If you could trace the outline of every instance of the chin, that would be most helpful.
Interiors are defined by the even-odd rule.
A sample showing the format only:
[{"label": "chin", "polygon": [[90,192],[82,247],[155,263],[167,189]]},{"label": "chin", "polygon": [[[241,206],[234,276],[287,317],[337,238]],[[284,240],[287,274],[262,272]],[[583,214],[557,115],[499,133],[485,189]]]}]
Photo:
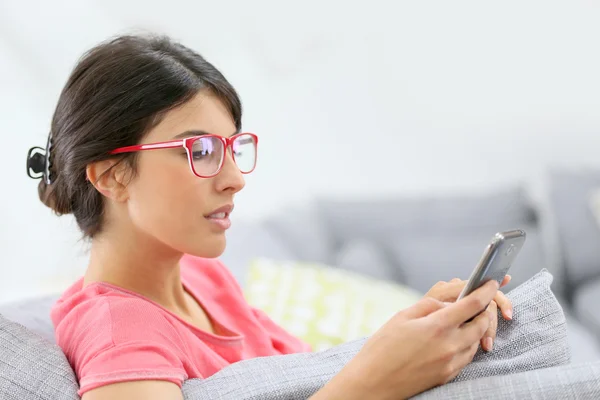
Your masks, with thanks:
[{"label": "chin", "polygon": [[220,235],[218,236],[209,238],[205,237],[196,242],[196,246],[192,246],[193,251],[192,255],[203,258],[216,258],[221,256],[225,250],[226,246],[226,240],[225,235]]}]

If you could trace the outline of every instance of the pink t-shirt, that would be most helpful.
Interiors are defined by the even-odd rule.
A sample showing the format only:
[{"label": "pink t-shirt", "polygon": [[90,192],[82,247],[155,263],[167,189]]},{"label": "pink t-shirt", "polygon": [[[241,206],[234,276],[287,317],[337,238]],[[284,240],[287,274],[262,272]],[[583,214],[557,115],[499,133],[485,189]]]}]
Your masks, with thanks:
[{"label": "pink t-shirt", "polygon": [[117,382],[149,379],[170,381],[180,386],[184,380],[192,378],[206,378],[228,365],[249,358],[311,351],[309,346],[286,332],[262,312],[251,307],[244,299],[241,288],[226,267],[218,260],[184,256],[180,262],[182,282],[185,288],[202,306],[223,336],[202,331],[156,303],[140,295],[106,283],[96,282],[83,288],[83,279],[79,280],[64,293],[54,306],[51,313],[57,340],[75,371],[80,383],[80,395],[94,388]]}]

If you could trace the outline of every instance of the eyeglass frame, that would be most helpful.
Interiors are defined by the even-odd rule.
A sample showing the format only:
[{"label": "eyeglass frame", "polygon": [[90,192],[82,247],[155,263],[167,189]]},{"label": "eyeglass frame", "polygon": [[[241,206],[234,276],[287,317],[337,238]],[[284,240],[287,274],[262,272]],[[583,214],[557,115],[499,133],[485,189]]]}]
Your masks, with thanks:
[{"label": "eyeglass frame", "polygon": [[[108,154],[114,155],[150,150],[177,148],[183,147],[186,151],[189,166],[193,174],[200,178],[211,178],[219,174],[225,161],[227,154],[227,149],[231,147],[232,159],[242,174],[248,174],[254,171],[256,167],[257,156],[258,138],[256,134],[248,132],[244,132],[225,137],[214,134],[205,134],[193,136],[182,139],[172,140],[160,142],[145,144],[134,145],[122,147],[113,150]],[[219,165],[215,173],[211,175],[201,175],[197,173],[193,164],[193,143],[199,138],[213,137],[219,139],[223,145],[222,157]],[[254,163],[253,168],[249,171],[245,172],[240,169],[235,160],[235,155],[233,149],[233,144],[235,140],[242,136],[251,136],[254,142]]]}]

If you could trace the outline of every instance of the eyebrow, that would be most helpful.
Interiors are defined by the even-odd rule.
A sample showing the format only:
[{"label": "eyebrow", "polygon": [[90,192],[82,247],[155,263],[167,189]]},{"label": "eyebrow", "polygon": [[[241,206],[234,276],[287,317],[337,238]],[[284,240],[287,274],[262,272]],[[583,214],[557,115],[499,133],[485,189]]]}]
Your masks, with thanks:
[{"label": "eyebrow", "polygon": [[[187,138],[188,137],[199,136],[211,134],[211,133],[201,130],[190,130],[183,132],[173,137],[173,139]],[[236,130],[232,135],[239,133],[239,130]]]},{"label": "eyebrow", "polygon": [[209,134],[208,132],[200,130],[190,130],[183,132],[173,137],[173,139],[185,138],[195,136],[200,136]]}]

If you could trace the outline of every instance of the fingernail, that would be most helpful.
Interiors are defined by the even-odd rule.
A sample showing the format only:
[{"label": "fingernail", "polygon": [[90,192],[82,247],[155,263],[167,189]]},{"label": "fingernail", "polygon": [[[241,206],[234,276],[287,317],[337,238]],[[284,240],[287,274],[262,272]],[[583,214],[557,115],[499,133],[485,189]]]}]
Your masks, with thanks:
[{"label": "fingernail", "polygon": [[486,348],[489,352],[490,351],[493,349],[493,342],[492,338],[489,338],[489,337],[485,339],[485,342]]},{"label": "fingernail", "polygon": [[513,317],[513,313],[511,309],[509,309],[505,311],[506,316],[507,316],[511,321]]}]

